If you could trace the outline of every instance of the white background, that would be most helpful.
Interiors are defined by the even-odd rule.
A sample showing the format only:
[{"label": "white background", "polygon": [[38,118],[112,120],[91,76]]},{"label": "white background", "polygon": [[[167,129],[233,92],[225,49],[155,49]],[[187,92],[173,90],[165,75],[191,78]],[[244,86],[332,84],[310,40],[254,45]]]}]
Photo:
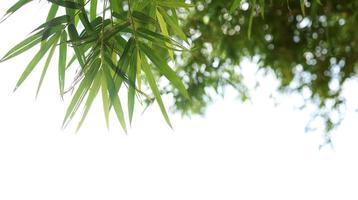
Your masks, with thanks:
[{"label": "white background", "polygon": [[[309,118],[308,112],[293,110],[295,101],[290,97],[281,97],[282,104],[275,108],[264,89],[254,92],[252,103],[240,103],[230,91],[224,99],[219,98],[215,104],[210,106],[205,117],[195,117],[183,119],[176,115],[171,115],[174,126],[174,132],[166,126],[156,105],[147,110],[143,116],[139,108],[132,127],[126,136],[113,118],[110,131],[106,130],[99,100],[95,103],[82,130],[76,135],[71,128],[61,132],[60,127],[70,95],[63,103],[60,99],[57,87],[56,64],[51,65],[39,98],[35,101],[35,92],[42,66],[41,64],[16,93],[11,92],[17,80],[34,52],[24,55],[0,65],[0,200],[30,199],[45,200],[115,199],[136,200],[148,199],[163,200],[191,200],[208,199],[233,200],[241,199],[250,200],[273,199],[279,200],[300,199],[358,199],[358,171],[357,113],[349,111],[342,126],[334,134],[334,149],[326,147],[322,151],[317,150],[322,141],[319,133],[304,134],[304,127]],[[45,18],[47,9],[45,1],[36,1],[0,25],[0,56],[4,55],[8,49],[27,36],[29,32]],[[357,84],[352,82],[346,93],[353,102],[358,102],[356,92]],[[4,12],[14,1],[0,1],[0,14]]]}]

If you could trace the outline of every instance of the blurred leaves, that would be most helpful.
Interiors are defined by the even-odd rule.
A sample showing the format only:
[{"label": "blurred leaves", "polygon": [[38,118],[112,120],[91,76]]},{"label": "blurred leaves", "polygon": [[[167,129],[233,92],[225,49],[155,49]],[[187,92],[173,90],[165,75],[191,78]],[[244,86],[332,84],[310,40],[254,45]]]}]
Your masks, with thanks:
[{"label": "blurred leaves", "polygon": [[[304,106],[314,104],[317,110],[311,115],[316,119],[324,119],[327,133],[339,125],[343,118],[345,98],[341,94],[345,83],[357,76],[358,58],[357,48],[358,44],[358,32],[355,27],[358,22],[358,1],[339,1],[297,0],[277,1],[265,0],[215,1],[191,0],[195,7],[190,13],[183,12],[179,14],[185,23],[182,27],[194,47],[199,50],[188,53],[184,52],[178,59],[181,63],[177,71],[187,87],[191,102],[178,95],[174,95],[174,110],[190,115],[196,113],[204,113],[206,107],[212,101],[213,93],[222,94],[226,87],[233,86],[243,101],[250,97],[250,92],[243,80],[244,76],[243,69],[247,66],[239,66],[242,60],[248,58],[257,64],[260,72],[267,74],[273,74],[279,82],[278,92],[294,94],[301,94],[305,102]],[[172,87],[167,87],[165,92],[172,93]],[[337,118],[336,112],[340,113]]]}]

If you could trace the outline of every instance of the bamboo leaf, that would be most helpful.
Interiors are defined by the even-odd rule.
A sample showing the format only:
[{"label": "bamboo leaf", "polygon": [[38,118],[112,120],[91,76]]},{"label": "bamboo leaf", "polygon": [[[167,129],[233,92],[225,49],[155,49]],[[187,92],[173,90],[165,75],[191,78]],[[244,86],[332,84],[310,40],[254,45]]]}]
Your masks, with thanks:
[{"label": "bamboo leaf", "polygon": [[49,53],[44,66],[40,79],[38,85],[36,93],[36,98],[37,98],[41,87],[46,73],[52,58],[56,48],[57,44],[57,42],[55,42],[52,47]]},{"label": "bamboo leaf", "polygon": [[142,69],[141,68],[142,62],[141,64],[141,59],[139,50],[137,48],[137,64],[136,62],[137,68],[137,76],[136,74],[137,80],[138,90],[141,90],[141,85],[142,81],[141,74]]},{"label": "bamboo leaf", "polygon": [[90,3],[91,3],[90,6],[90,20],[92,21],[96,19],[97,15],[97,4],[98,4],[97,0],[91,0]]},{"label": "bamboo leaf", "polygon": [[[108,93],[108,89],[107,85],[106,78],[103,74],[101,77],[101,82],[102,88],[101,86],[102,98],[103,108],[106,124],[107,128],[109,128],[109,117],[110,103],[110,99]],[[103,70],[101,70],[101,73],[104,74]]]},{"label": "bamboo leaf", "polygon": [[55,35],[46,42],[45,43],[44,45],[33,58],[27,66],[25,70],[18,81],[14,90],[15,91],[23,82],[33,70],[35,67],[47,52],[52,45],[56,42],[59,36],[60,35]]},{"label": "bamboo leaf", "polygon": [[5,55],[0,61],[1,62],[2,62],[14,57],[23,53],[30,49],[36,45],[41,42],[41,37],[42,37],[40,33],[38,33],[36,34],[31,36],[24,40],[18,44],[5,54]]},{"label": "bamboo leaf", "polygon": [[128,75],[129,73],[129,81],[134,84],[130,84],[129,86],[128,91],[128,111],[130,124],[131,124],[133,116],[135,100],[136,79],[136,75],[137,65],[136,67],[137,61],[137,57],[136,50],[133,50],[135,53],[132,54],[132,57],[128,71],[129,70]]},{"label": "bamboo leaf", "polygon": [[56,17],[57,11],[58,13],[58,7],[59,9],[58,5],[54,4],[52,4],[50,9],[46,20],[47,22],[51,20]]},{"label": "bamboo leaf", "polygon": [[180,0],[169,0],[165,1],[156,1],[157,4],[163,7],[172,8],[189,8],[195,6],[192,4],[188,4],[184,2],[186,1]]},{"label": "bamboo leaf", "polygon": [[167,23],[170,27],[171,28],[172,28],[174,33],[178,35],[182,40],[187,41],[187,38],[181,27],[179,27],[179,25],[172,17],[168,15],[164,9],[159,8],[159,10],[162,15]]},{"label": "bamboo leaf", "polygon": [[165,60],[162,59],[157,56],[154,52],[154,51],[149,48],[146,44],[140,43],[140,48],[148,57],[154,64],[165,77],[176,87],[183,96],[189,99],[189,95],[183,83],[179,77],[176,74],[168,65]]},{"label": "bamboo leaf", "polygon": [[[81,48],[77,46],[73,46],[74,51],[77,59],[82,68],[84,68],[85,64],[84,54],[81,49]],[[73,25],[75,24],[69,24],[68,27],[68,32],[69,36],[72,41],[76,41],[79,40],[79,36],[76,27]]]},{"label": "bamboo leaf", "polygon": [[[111,103],[113,105],[117,118],[121,125],[124,131],[127,132],[126,124],[122,107],[120,99],[116,91],[115,85],[108,68],[106,67],[104,67],[103,70],[105,75],[108,88],[108,92],[110,97]],[[107,65],[103,65],[105,66]]]},{"label": "bamboo leaf", "polygon": [[62,125],[63,128],[67,126],[67,125],[71,120],[77,111],[86,95],[92,83],[101,63],[101,61],[99,58],[94,60],[94,61],[90,63],[90,69],[84,77],[77,89],[67,109]]},{"label": "bamboo leaf", "polygon": [[65,76],[67,52],[67,33],[64,31],[61,35],[60,45],[59,52],[59,63],[58,67],[59,81],[59,87],[61,96],[63,97],[64,91]]},{"label": "bamboo leaf", "polygon": [[147,61],[147,59],[143,53],[141,53],[141,58],[140,58],[142,62],[142,68],[146,76],[146,78],[152,91],[155,98],[159,106],[163,116],[165,120],[170,127],[172,127],[170,120],[168,115],[161,97],[160,92],[156,84],[156,81],[150,69],[150,67]]},{"label": "bamboo leaf", "polygon": [[25,5],[31,1],[28,0],[20,0],[18,1],[12,6],[7,10],[5,14],[0,21],[0,23],[7,19],[9,17],[14,13]]},{"label": "bamboo leaf", "polygon": [[[166,23],[163,17],[159,11],[160,10],[156,9],[156,14],[161,30],[163,34],[164,35],[168,37],[170,37],[169,34]],[[173,51],[168,49],[169,55],[172,60],[174,60],[174,53]],[[166,45],[168,45],[170,48],[172,45],[172,44],[167,42]]]},{"label": "bamboo leaf", "polygon": [[84,110],[80,121],[78,124],[76,131],[77,132],[79,131],[84,121],[87,116],[90,109],[92,105],[94,100],[98,94],[99,90],[101,86],[101,83],[102,75],[101,71],[98,71],[98,73],[96,73],[94,80],[90,89],[89,94],[86,101]]},{"label": "bamboo leaf", "polygon": [[142,12],[137,11],[133,11],[132,14],[133,18],[140,22],[146,24],[151,24],[156,25],[158,24],[157,21],[150,16]]},{"label": "bamboo leaf", "polygon": [[84,7],[80,4],[72,1],[66,0],[48,0],[49,2],[53,2],[52,3],[57,5],[60,6],[71,9],[81,9]]}]

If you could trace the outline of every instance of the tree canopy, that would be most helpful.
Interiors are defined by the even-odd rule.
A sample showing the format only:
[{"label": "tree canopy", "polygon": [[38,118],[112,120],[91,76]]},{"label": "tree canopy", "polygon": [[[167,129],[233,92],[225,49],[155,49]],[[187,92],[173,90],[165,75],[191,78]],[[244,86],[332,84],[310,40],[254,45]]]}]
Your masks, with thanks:
[{"label": "tree canopy", "polygon": [[[48,0],[49,8],[47,19],[33,31],[31,35],[13,48],[0,60],[2,62],[17,56],[34,47],[40,48],[25,69],[16,86],[19,87],[41,60],[45,60],[37,91],[39,91],[51,60],[57,59],[59,90],[62,97],[69,91],[75,90],[72,100],[67,110],[63,124],[65,128],[80,108],[84,109],[78,127],[79,129],[88,113],[94,99],[101,93],[104,115],[108,125],[109,112],[113,109],[124,130],[127,126],[127,120],[131,123],[136,100],[147,103],[157,102],[166,122],[171,126],[162,95],[169,94],[173,97],[175,110],[188,115],[203,113],[212,98],[212,91],[218,92],[228,86],[235,88],[242,100],[249,99],[250,92],[242,80],[243,75],[240,70],[240,62],[246,58],[252,59],[263,71],[273,73],[280,82],[279,92],[305,93],[305,100],[317,106],[316,116],[325,118],[327,133],[337,126],[341,120],[332,119],[330,113],[343,110],[345,100],[342,94],[342,89],[346,81],[356,76],[358,63],[357,57],[358,33],[355,26],[358,22],[358,2],[353,0],[342,1],[302,0],[231,0],[224,1],[205,0],[74,0]],[[26,0],[18,0],[5,14],[4,20],[32,1]],[[73,68],[78,69],[74,80],[68,80]],[[126,98],[128,109],[122,108],[122,101]],[[167,83],[161,79],[168,79]]]}]

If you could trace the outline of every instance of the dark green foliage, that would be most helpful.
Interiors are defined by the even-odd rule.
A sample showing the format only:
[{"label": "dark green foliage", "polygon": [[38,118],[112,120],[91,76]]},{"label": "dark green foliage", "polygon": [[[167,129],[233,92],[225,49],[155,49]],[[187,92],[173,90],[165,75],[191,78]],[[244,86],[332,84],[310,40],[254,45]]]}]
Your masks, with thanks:
[{"label": "dark green foliage", "polygon": [[[310,94],[305,100],[318,106],[315,116],[323,117],[326,121],[326,131],[330,131],[341,122],[330,118],[331,111],[341,111],[344,104],[344,99],[341,94],[344,83],[349,79],[356,76],[358,63],[358,32],[356,26],[358,22],[358,1],[317,1],[313,0],[307,1],[286,0],[282,1],[268,0],[264,1],[244,0],[232,2],[228,1],[215,1],[193,0],[195,7],[185,19],[184,31],[188,34],[193,46],[200,50],[181,54],[181,60],[185,61],[179,68],[179,74],[185,74],[184,82],[187,86],[191,101],[175,95],[175,109],[187,114],[200,113],[204,111],[212,96],[208,91],[212,89],[218,91],[227,86],[232,86],[236,88],[240,96],[245,100],[249,94],[242,80],[242,75],[239,70],[235,70],[244,58],[258,58],[258,65],[260,70],[273,72],[280,82],[279,92],[295,92],[302,93],[309,90]],[[222,76],[225,72],[227,76]]]}]

